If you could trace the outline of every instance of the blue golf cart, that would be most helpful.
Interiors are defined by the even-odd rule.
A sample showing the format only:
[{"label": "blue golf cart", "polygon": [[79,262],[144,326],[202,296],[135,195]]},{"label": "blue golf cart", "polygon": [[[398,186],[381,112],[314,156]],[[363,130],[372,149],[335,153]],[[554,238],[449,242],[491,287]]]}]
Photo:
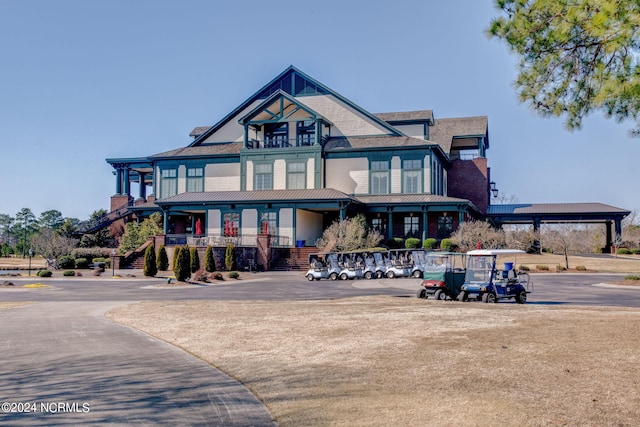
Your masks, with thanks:
[{"label": "blue golf cart", "polygon": [[[464,282],[457,299],[464,302],[473,299],[480,300],[487,303],[501,300],[514,298],[517,303],[524,304],[527,299],[527,294],[533,292],[533,285],[527,273],[514,270],[515,256],[526,253],[520,250],[506,249],[494,249],[488,250],[482,249],[467,252],[467,265]],[[514,256],[514,262],[504,262],[504,267],[499,266],[497,262],[498,255],[502,258]]]}]

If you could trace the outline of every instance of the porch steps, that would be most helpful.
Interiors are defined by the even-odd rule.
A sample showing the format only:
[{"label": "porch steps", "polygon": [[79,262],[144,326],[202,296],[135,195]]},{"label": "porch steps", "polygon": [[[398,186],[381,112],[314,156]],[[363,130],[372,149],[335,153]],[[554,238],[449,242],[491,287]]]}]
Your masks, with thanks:
[{"label": "porch steps", "polygon": [[318,252],[317,247],[304,247],[300,248],[296,248],[278,249],[278,259],[272,267],[272,270],[277,271],[304,271],[308,270],[308,258],[310,254]]}]

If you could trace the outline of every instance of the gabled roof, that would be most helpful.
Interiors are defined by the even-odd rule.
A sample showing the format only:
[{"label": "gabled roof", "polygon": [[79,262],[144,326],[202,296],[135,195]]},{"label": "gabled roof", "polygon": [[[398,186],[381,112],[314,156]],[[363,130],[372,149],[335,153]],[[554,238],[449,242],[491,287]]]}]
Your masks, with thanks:
[{"label": "gabled roof", "polygon": [[515,215],[520,214],[524,215],[547,214],[563,214],[567,213],[576,214],[597,213],[595,214],[606,213],[630,214],[630,211],[604,204],[595,202],[597,203],[552,203],[530,204],[516,204],[490,205],[486,214],[497,215],[502,215],[506,214]]},{"label": "gabled roof", "polygon": [[360,113],[366,116],[379,125],[388,130],[390,134],[399,136],[404,134],[392,126],[362,108],[358,105],[319,82],[304,73],[291,65],[276,77],[256,92],[217,123],[201,134],[189,145],[196,146],[200,144],[216,131],[235,117],[257,100],[265,99],[272,95],[276,90],[281,90],[295,97],[298,95],[296,92],[300,86],[301,93],[298,94],[303,96],[314,90],[316,94],[328,94],[338,99]]},{"label": "gabled roof", "polygon": [[300,111],[304,112],[314,119],[321,119],[327,123],[331,123],[330,121],[295,98],[282,90],[278,90],[238,121],[243,125],[249,122],[269,122],[277,119],[281,120],[285,120],[289,117]]},{"label": "gabled roof", "polygon": [[[434,126],[429,129],[429,140],[439,144],[448,155],[450,152],[454,138],[463,138],[467,137],[472,138],[483,137],[488,135],[488,118],[485,116],[478,116],[474,117],[452,118],[435,119]],[[488,148],[489,144],[487,139],[485,142],[485,147]]]},{"label": "gabled roof", "polygon": [[376,113],[375,116],[386,122],[390,123],[407,122],[427,122],[433,124],[434,120],[433,111],[431,110],[417,110],[419,111],[396,112],[380,113]]}]

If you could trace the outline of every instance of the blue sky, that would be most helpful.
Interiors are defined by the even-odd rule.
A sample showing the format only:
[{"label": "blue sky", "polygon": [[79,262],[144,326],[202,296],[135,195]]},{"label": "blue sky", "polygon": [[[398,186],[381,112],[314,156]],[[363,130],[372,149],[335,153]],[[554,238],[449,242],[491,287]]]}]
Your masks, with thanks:
[{"label": "blue sky", "polygon": [[543,119],[518,102],[511,83],[516,76],[516,59],[501,42],[488,39],[484,33],[492,17],[499,15],[492,1],[447,0],[397,0],[392,2],[344,1],[303,2],[298,0],[221,2],[201,0],[120,0],[98,1],[74,0],[0,0],[0,46],[2,70],[0,85],[0,212],[14,216],[24,206],[37,214],[54,208],[67,217],[86,219],[95,209],[107,209],[116,184],[106,158],[146,156],[184,146],[192,141],[188,135],[195,126],[212,125],[291,64],[373,113],[432,109],[436,118],[488,115],[491,148],[487,151],[493,179],[502,193],[516,197],[519,202],[600,202],[632,210],[640,208],[637,174],[640,140],[627,137],[630,124],[618,124],[597,114],[585,119],[582,131],[566,132],[562,119]]}]

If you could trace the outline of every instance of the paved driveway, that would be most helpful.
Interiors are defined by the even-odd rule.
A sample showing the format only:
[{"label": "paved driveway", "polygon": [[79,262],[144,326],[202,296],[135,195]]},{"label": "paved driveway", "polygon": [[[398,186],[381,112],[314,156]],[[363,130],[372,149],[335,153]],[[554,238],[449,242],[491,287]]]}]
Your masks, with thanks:
[{"label": "paved driveway", "polygon": [[2,359],[0,370],[0,395],[3,402],[0,425],[164,425],[173,426],[212,425],[261,426],[274,425],[270,415],[262,403],[242,385],[204,362],[172,346],[143,334],[115,324],[104,318],[103,313],[117,304],[110,302],[45,302],[17,308],[0,310],[0,336]]}]

